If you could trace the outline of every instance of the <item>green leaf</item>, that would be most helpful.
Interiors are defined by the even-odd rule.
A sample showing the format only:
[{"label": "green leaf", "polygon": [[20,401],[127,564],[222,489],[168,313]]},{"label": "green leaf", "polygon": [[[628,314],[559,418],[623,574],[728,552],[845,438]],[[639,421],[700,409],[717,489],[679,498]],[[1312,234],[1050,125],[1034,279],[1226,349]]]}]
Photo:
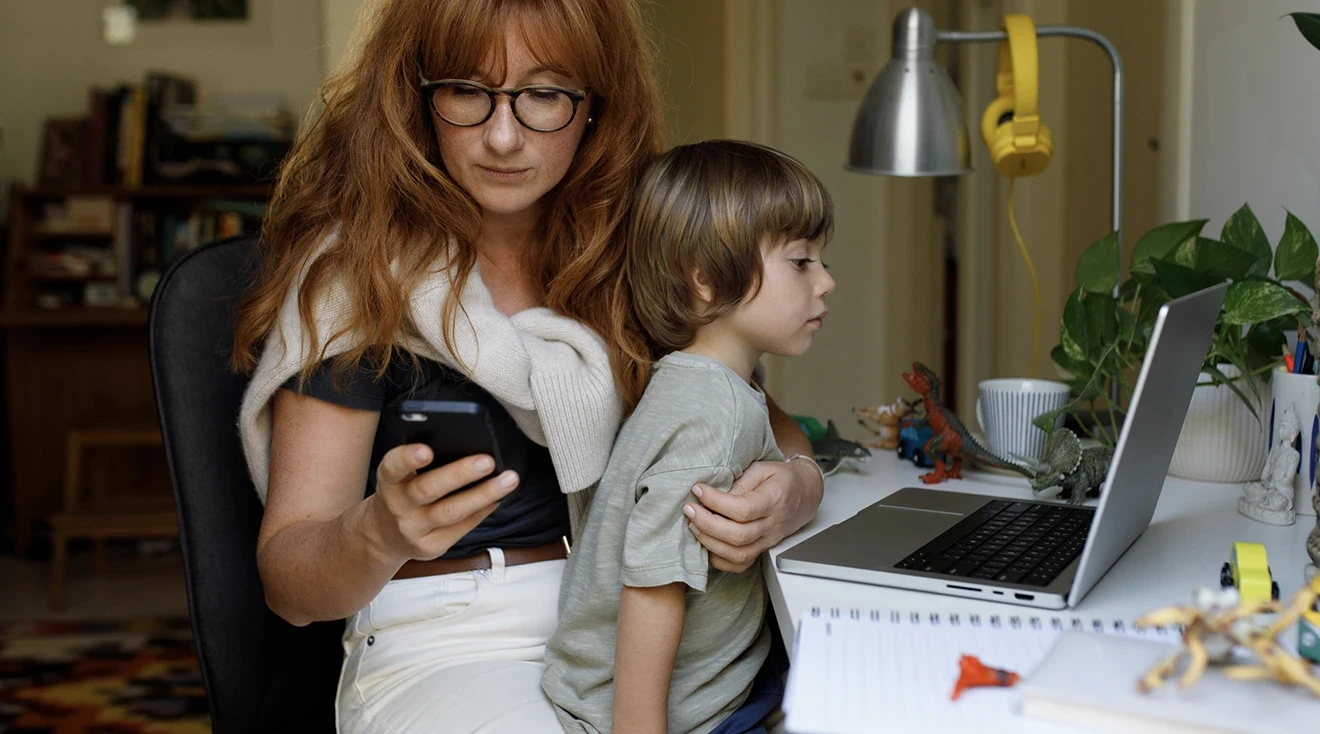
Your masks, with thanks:
[{"label": "green leaf", "polygon": [[1273,254],[1267,238],[1258,220],[1246,203],[1225,222],[1220,238],[1223,242],[1248,252],[1255,258],[1248,274],[1263,276],[1268,275],[1273,259]]},{"label": "green leaf", "polygon": [[1058,368],[1075,379],[1082,376],[1089,377],[1093,367],[1088,362],[1075,360],[1069,357],[1062,344],[1054,346],[1050,353],[1051,358]]},{"label": "green leaf", "polygon": [[1255,372],[1269,369],[1281,362],[1287,340],[1285,334],[1285,322],[1281,320],[1272,320],[1252,325],[1244,339],[1246,349],[1245,360],[1250,371]]},{"label": "green leaf", "polygon": [[1285,288],[1271,281],[1253,279],[1232,283],[1225,297],[1224,310],[1220,323],[1230,325],[1251,325],[1282,317],[1309,313],[1309,306],[1297,298]]},{"label": "green leaf", "polygon": [[1087,335],[1090,342],[1087,346],[1087,356],[1094,361],[1099,362],[1102,354],[1107,347],[1117,341],[1119,332],[1118,309],[1117,304],[1108,291],[1089,294],[1082,300],[1087,320]]},{"label": "green leaf", "polygon": [[[1208,220],[1202,219],[1170,223],[1153,228],[1141,236],[1134,247],[1130,272],[1138,272],[1145,261],[1152,259],[1162,259],[1185,241],[1198,235]],[[1147,272],[1153,275],[1153,270]]]},{"label": "green leaf", "polygon": [[1111,293],[1119,280],[1118,252],[1119,248],[1117,233],[1111,233],[1088,247],[1081,256],[1075,269],[1075,282],[1082,291],[1092,293]]},{"label": "green leaf", "polygon": [[[1207,365],[1206,370],[1212,374],[1212,385],[1225,385],[1239,398],[1259,422],[1260,418],[1256,410],[1256,403],[1245,395],[1238,384],[1241,380],[1228,377],[1217,365]],[[1258,392],[1253,383],[1246,381],[1253,386],[1253,395]],[[1236,365],[1240,372],[1244,372],[1242,365]]]},{"label": "green leaf", "polygon": [[1061,408],[1043,413],[1032,420],[1033,425],[1046,434],[1050,434],[1054,432],[1059,417],[1076,409],[1082,401],[1080,400],[1075,400]]},{"label": "green leaf", "polygon": [[[1156,260],[1151,262],[1159,279],[1160,285],[1170,298],[1178,298],[1207,288],[1223,281],[1223,278],[1219,278],[1178,263]],[[1186,244],[1192,244],[1191,240]],[[1236,248],[1225,248],[1231,250]]]},{"label": "green leaf", "polygon": [[1304,224],[1290,212],[1287,211],[1285,229],[1276,249],[1274,266],[1276,278],[1281,281],[1300,281],[1314,287],[1316,262],[1320,254],[1316,241]]},{"label": "green leaf", "polygon": [[1085,308],[1081,302],[1080,291],[1073,291],[1065,305],[1062,320],[1061,345],[1069,358],[1078,362],[1086,362],[1090,345]]},{"label": "green leaf", "polygon": [[1298,29],[1306,40],[1315,48],[1320,49],[1320,14],[1303,12],[1294,12],[1287,15],[1292,17]]},{"label": "green leaf", "polygon": [[1257,257],[1237,247],[1205,237],[1196,237],[1185,241],[1180,245],[1165,259],[1207,275],[1221,282],[1226,279],[1238,280],[1245,279],[1257,265]]}]

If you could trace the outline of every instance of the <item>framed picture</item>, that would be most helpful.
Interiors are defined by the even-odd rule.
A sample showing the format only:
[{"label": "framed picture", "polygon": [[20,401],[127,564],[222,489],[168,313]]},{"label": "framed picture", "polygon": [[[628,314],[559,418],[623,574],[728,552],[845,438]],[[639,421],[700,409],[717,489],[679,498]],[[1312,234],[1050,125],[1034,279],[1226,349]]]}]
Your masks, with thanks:
[{"label": "framed picture", "polygon": [[127,0],[127,4],[136,9],[138,22],[164,21],[246,21],[249,16],[248,0]]},{"label": "framed picture", "polygon": [[276,5],[288,0],[122,0],[125,6],[132,9],[135,18],[132,42],[120,47],[159,50],[232,49],[237,46],[270,47],[273,37],[273,17]]},{"label": "framed picture", "polygon": [[52,118],[45,121],[37,179],[39,186],[48,187],[77,186],[83,184],[85,159],[84,146],[88,124],[87,118]]}]

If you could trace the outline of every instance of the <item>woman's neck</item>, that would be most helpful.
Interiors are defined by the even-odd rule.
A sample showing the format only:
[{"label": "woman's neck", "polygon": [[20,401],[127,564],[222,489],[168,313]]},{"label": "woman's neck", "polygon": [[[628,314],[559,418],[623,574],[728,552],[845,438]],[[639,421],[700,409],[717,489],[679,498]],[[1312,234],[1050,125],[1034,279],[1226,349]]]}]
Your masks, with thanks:
[{"label": "woman's neck", "polygon": [[481,267],[481,277],[498,309],[507,316],[540,305],[537,301],[530,274],[527,270],[527,253],[534,247],[533,236],[537,218],[536,213],[528,212],[511,215],[493,215],[489,212],[483,218],[482,229],[474,244]]}]

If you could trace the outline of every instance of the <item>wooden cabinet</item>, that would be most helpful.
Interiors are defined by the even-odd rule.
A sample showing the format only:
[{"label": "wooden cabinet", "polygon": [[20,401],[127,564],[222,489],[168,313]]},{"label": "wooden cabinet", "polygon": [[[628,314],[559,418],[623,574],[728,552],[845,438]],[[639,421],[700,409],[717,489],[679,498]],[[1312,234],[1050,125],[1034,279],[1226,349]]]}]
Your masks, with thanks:
[{"label": "wooden cabinet", "polygon": [[[27,552],[36,522],[47,518],[61,507],[67,435],[75,427],[113,422],[157,420],[147,353],[147,300],[152,279],[191,246],[258,227],[270,189],[266,186],[182,186],[128,189],[93,188],[64,190],[12,188],[4,301],[0,319],[5,329],[6,379],[16,543],[19,554]],[[133,498],[169,493],[163,453],[157,448],[88,456],[87,482],[103,494]]]}]

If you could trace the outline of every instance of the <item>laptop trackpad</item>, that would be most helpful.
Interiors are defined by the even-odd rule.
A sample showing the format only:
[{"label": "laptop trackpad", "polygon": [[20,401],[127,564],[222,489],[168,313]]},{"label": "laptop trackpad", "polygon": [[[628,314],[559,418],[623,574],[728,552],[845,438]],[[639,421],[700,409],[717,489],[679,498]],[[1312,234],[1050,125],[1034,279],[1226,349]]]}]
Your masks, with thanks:
[{"label": "laptop trackpad", "polygon": [[882,502],[869,506],[853,517],[806,540],[786,552],[784,556],[820,563],[876,570],[888,569],[963,519],[964,513],[888,506]]}]

